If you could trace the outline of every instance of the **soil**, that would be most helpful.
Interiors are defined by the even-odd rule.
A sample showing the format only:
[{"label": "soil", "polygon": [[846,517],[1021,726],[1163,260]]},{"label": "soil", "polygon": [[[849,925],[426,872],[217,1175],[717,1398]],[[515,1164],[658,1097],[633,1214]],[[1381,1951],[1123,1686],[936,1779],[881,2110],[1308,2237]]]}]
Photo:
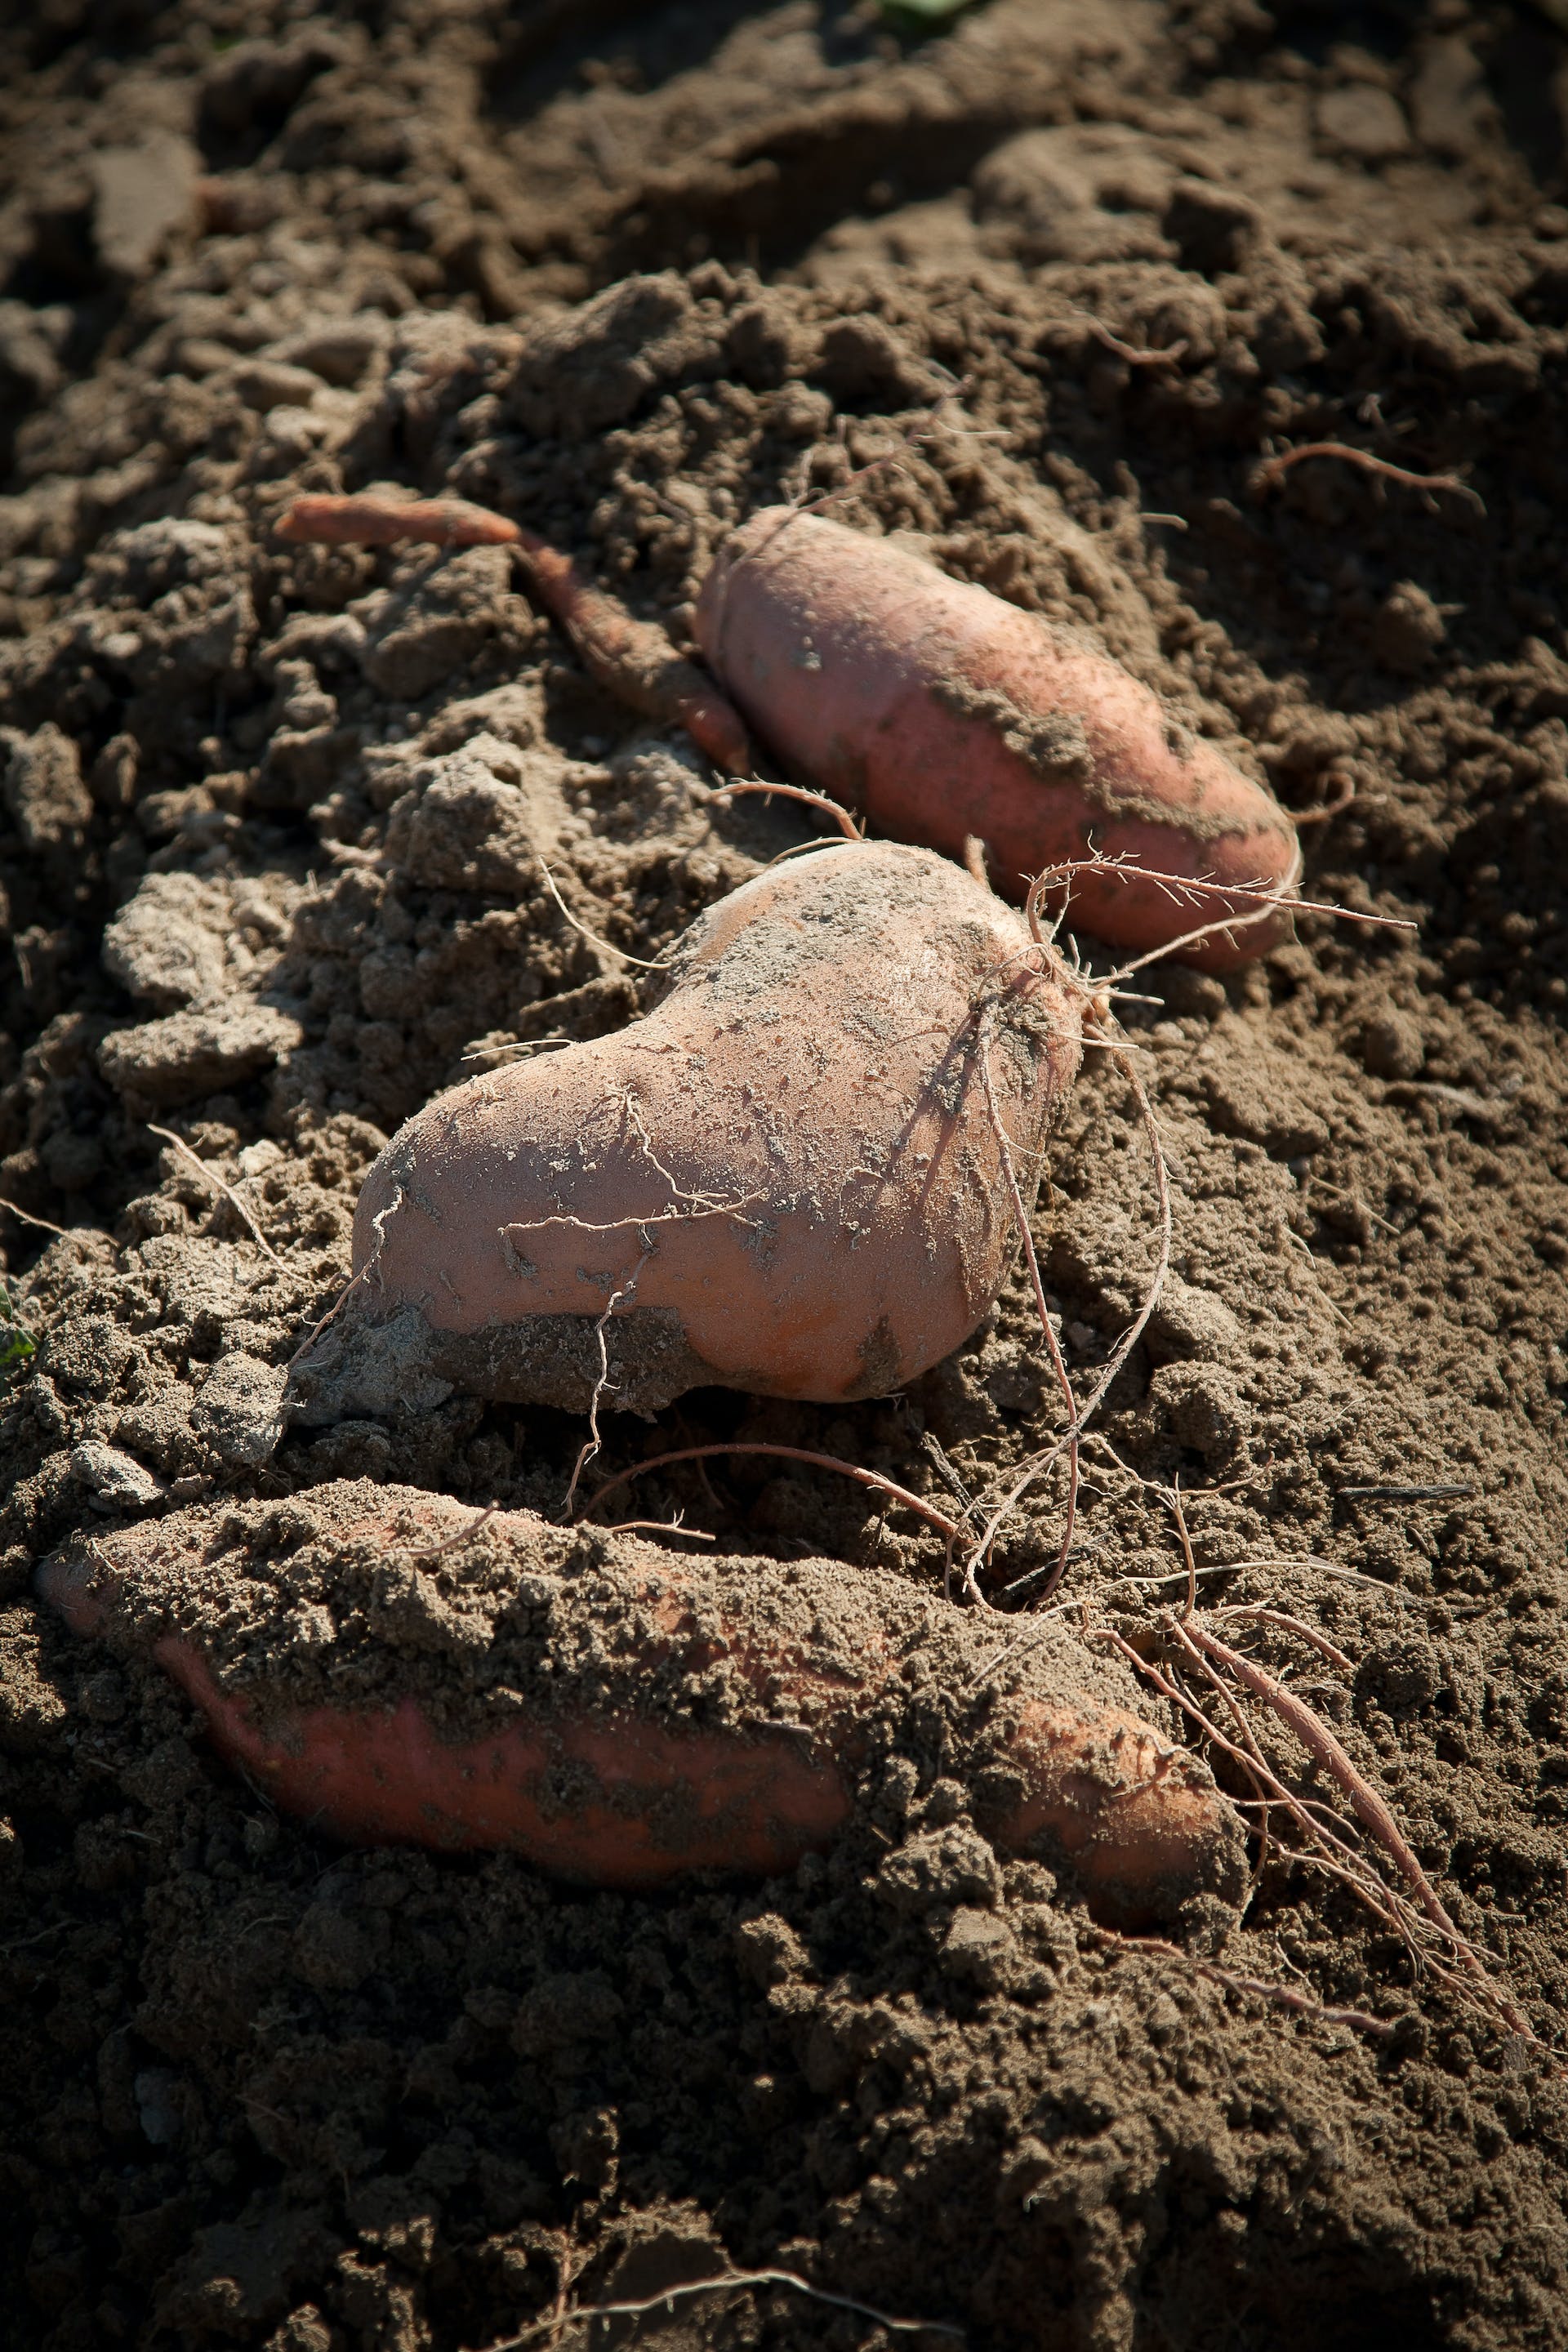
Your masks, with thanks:
[{"label": "soil", "polygon": [[[778,2284],[689,2296],[646,2317],[557,2326],[566,2310],[754,2268],[1000,2351],[1557,2346],[1568,2339],[1568,2094],[1555,2044],[1568,1992],[1568,1176],[1559,865],[1567,847],[1568,46],[1551,12],[1490,1],[994,0],[932,30],[870,5],[238,0],[48,0],[0,32],[0,871],[5,923],[0,1126],[6,1311],[0,1703],[0,2262],[17,2347],[470,2352],[510,2340],[777,2347],[892,2345],[887,2322]],[[394,1390],[353,1421],[289,1417],[285,1367],[342,1286],[356,1190],[394,1127],[459,1076],[633,1018],[652,982],[563,919],[538,857],[589,932],[645,959],[807,827],[713,800],[693,749],[612,703],[517,587],[504,552],[289,548],[269,528],[290,496],[381,484],[502,506],[683,639],[710,554],[732,521],[803,490],[1024,606],[1089,629],[1309,824],[1309,893],[1412,930],[1300,918],[1298,940],[1228,982],[1156,965],[1123,1003],[1174,1177],[1173,1280],[1106,1400],[1053,1647],[1089,1691],[1125,1695],[1098,1627],[1158,1658],[1183,1563],[1160,1484],[1181,1478],[1205,1603],[1267,1601],[1342,1650],[1343,1670],[1274,1623],[1245,1638],[1330,1721],[1540,2039],[1499,2028],[1323,1874],[1274,1844],[1248,1906],[1140,1949],[1094,1926],[1068,1874],[995,1856],[968,1785],[921,1752],[876,1766],[843,1839],[768,1882],[710,1872],[651,1895],[568,1889],[510,1856],[342,1849],[220,1766],[185,1698],[151,1664],[72,1635],[32,1594],[44,1557],[195,1507],[290,1512],[341,1480],[558,1516],[584,1433],[574,1414]],[[1059,1412],[1021,1269],[976,1337],[896,1398],[836,1409],[697,1390],[647,1423],[606,1415],[599,1469],[726,1438],[830,1453],[951,1502],[1048,1444]],[[662,1556],[943,1595],[941,1539],[833,1473],[744,1455],[651,1474],[630,1492]],[[1158,1231],[1146,1143],[1122,1076],[1092,1055],[1054,1140],[1036,1233],[1071,1371],[1092,1380],[1145,1289]],[[987,1590],[1004,1613],[1032,1612],[1060,1539],[1059,1468],[1009,1521]],[[1291,1784],[1330,1797],[1283,1730],[1255,1730]],[[1268,459],[1328,440],[1447,488],[1327,458]]]}]

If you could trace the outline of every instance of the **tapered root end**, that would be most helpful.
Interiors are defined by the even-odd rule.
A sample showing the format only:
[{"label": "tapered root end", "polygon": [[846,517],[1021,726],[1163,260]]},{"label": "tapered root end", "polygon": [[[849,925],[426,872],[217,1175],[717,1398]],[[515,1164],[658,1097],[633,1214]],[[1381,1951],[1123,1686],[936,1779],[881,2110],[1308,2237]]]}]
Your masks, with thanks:
[{"label": "tapered root end", "polygon": [[1238,1906],[1246,1882],[1245,1826],[1199,1758],[1169,1743],[1149,1724],[1117,1707],[1079,1708],[1026,1702],[1014,1739],[1015,1750],[1027,1775],[1025,1794],[999,1832],[999,1842],[1016,1846],[1037,1844],[1060,1855],[1083,1885],[1092,1916],[1106,1926],[1133,1929],[1173,1919],[1193,1896],[1206,1895]]},{"label": "tapered root end", "polygon": [[403,500],[369,493],[359,496],[310,494],[296,498],[273,526],[276,536],[289,542],[336,545],[393,545],[408,540],[445,547],[519,546],[522,536],[515,522],[490,510],[462,499]]}]

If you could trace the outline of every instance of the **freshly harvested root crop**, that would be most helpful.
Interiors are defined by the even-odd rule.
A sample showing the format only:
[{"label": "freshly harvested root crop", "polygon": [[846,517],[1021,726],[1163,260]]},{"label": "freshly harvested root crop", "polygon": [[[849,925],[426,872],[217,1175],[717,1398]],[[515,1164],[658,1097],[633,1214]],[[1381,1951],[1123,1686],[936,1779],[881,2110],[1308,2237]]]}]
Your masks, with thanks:
[{"label": "freshly harvested root crop", "polygon": [[1094,861],[1074,882],[1074,919],[1110,942],[1142,950],[1162,949],[1211,971],[1243,965],[1289,936],[1289,900],[1302,865],[1294,825],[1278,803],[1087,635],[1018,609],[976,584],[955,581],[908,550],[790,506],[763,509],[723,541],[702,585],[694,628],[711,676],[674,654],[658,628],[637,620],[536,535],[486,509],[457,499],[405,503],[375,495],[298,499],[280,520],[279,534],[294,541],[509,544],[597,680],[637,709],[685,726],[720,769],[741,775],[751,767],[747,721],[795,776],[864,814],[876,832],[966,861],[982,844],[996,889],[1019,901],[1040,872]]},{"label": "freshly harvested root crop", "polygon": [[423,1368],[482,1396],[585,1408],[657,1409],[693,1385],[718,1384],[775,1396],[835,1401],[886,1394],[940,1360],[971,1334],[999,1292],[1019,1241],[1003,1158],[1009,1149],[1031,1194],[1053,1113],[1079,1066],[1081,990],[1018,916],[957,867],[926,851],[885,843],[821,849],[761,874],[710,909],[688,935],[663,1002],[626,1031],[477,1076],[438,1097],[401,1129],[368,1174],[357,1210],[351,1309],[304,1371],[318,1379],[332,1349],[405,1348]]},{"label": "freshly harvested root crop", "polygon": [[973,1684],[983,1638],[970,1619],[877,1570],[845,1577],[835,1562],[681,1561],[633,1537],[556,1527],[523,1512],[487,1517],[419,1490],[342,1481],[283,1504],[206,1505],[68,1549],[40,1570],[40,1588],[78,1632],[163,1667],[202,1708],[216,1748],[281,1808],[350,1843],[516,1851],[556,1874],[596,1885],[647,1887],[695,1868],[779,1873],[833,1841],[896,1754],[973,1792],[975,1826],[994,1847],[1068,1866],[1100,1919],[1128,1927],[1173,1917],[1196,1895],[1237,1900],[1244,1877],[1240,1821],[1200,1762],[1134,1713],[1135,1686],[1112,1667],[1110,1702],[1083,1689],[1083,1654],[1065,1630],[1005,1676]]},{"label": "freshly harvested root crop", "polygon": [[[698,644],[729,696],[789,770],[866,814],[875,830],[963,858],[966,835],[984,843],[995,887],[1021,899],[1037,874],[1096,854],[1104,869],[1079,878],[1073,919],[1109,941],[1145,950],[1234,915],[1235,928],[1178,950],[1186,960],[1217,971],[1246,962],[1289,936],[1289,908],[1234,894],[1237,885],[1287,895],[1301,871],[1295,829],[1279,804],[1086,635],[1018,609],[975,584],[952,580],[916,554],[811,513],[779,507],[759,512],[723,542],[704,583],[695,618]],[[1164,883],[1142,878],[1139,868],[1194,886],[1180,900]]]}]

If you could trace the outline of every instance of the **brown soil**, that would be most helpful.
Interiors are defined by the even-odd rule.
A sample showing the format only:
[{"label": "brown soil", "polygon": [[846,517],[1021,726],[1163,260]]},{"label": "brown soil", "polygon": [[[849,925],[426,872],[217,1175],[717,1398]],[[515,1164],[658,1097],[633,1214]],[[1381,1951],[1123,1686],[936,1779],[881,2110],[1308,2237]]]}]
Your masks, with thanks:
[{"label": "brown soil", "polygon": [[[1305,1691],[1394,1806],[1447,1903],[1550,2043],[1568,1999],[1568,1670],[1563,1664],[1568,1191],[1558,865],[1568,846],[1567,48],[1548,11],[1458,0],[1258,6],[1250,0],[994,0],[926,39],[861,6],[395,0],[310,11],[279,0],[48,0],[0,34],[0,881],[5,886],[0,1194],[68,1234],[0,1222],[16,1344],[2,1412],[0,2294],[17,2347],[472,2352],[574,2305],[647,2296],[731,2262],[1008,2347],[1546,2347],[1568,2341],[1568,2099],[1559,2062],[1431,1982],[1343,1891],[1276,1851],[1241,1928],[1194,1922],[1179,1953],[1128,1950],[1039,1862],[996,1863],[963,1782],[919,1750],[878,1765],[838,1844],[763,1885],[712,1874],[656,1896],[568,1892],[512,1858],[342,1852],[219,1768],[174,1685],[37,1610],[30,1574],[51,1550],[195,1503],[309,1510],[309,1490],[356,1477],[554,1515],[583,1437],[574,1416],[405,1391],[351,1422],[281,1421],[285,1363],[342,1284],[357,1184],[392,1128],[454,1077],[631,1018],[645,982],[562,920],[536,853],[590,929],[644,957],[805,827],[788,815],[713,806],[696,755],[607,700],[489,548],[451,555],[284,548],[268,526],[291,494],[392,483],[501,504],[680,634],[711,548],[734,519],[889,454],[833,510],[1101,639],[1299,812],[1356,797],[1306,835],[1313,894],[1415,921],[1413,934],[1301,921],[1300,940],[1227,984],[1163,967],[1128,1007],[1177,1181],[1174,1281],[1109,1399],[1068,1586],[1084,1616],[1152,1639],[1174,1531],[1143,1479],[1183,1480],[1209,1598],[1268,1600],[1324,1631],[1355,1663],[1345,1675],[1274,1628],[1251,1646]],[[731,1436],[838,1454],[940,1496],[984,1484],[1048,1439],[1058,1410],[1020,1275],[976,1339],[896,1400],[834,1410],[696,1391],[649,1427],[607,1418],[603,1465]],[[1155,1229],[1147,1158],[1122,1079],[1097,1063],[1068,1107],[1037,1229],[1074,1373],[1102,1361],[1147,1280]],[[764,1582],[804,1559],[940,1592],[941,1542],[845,1479],[745,1456],[646,1479],[625,1516],[684,1518]],[[906,2340],[792,2289],[696,2297],[594,2343],[847,2347]],[[1059,1535],[1059,1483],[1015,1518],[990,1584],[998,1607],[1028,1611]],[[1271,453],[1327,439],[1468,487],[1428,491],[1329,458],[1265,475]],[[1376,2035],[1204,1976],[1224,1968],[1381,2021]],[[1126,1696],[1076,1614],[1058,1622],[1085,1687]],[[1282,1771],[1324,1795],[1285,1736],[1262,1728]],[[955,377],[963,388],[919,444],[900,441]]]}]

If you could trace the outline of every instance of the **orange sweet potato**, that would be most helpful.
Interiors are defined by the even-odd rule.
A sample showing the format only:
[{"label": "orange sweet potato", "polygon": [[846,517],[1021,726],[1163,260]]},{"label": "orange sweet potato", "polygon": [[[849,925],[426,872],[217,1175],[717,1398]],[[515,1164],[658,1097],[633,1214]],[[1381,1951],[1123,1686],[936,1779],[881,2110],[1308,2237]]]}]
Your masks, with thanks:
[{"label": "orange sweet potato", "polygon": [[694,1384],[825,1401],[887,1394],[968,1337],[999,1292],[1018,1240],[984,1071],[1026,1183],[1079,1056],[1079,994],[1016,914],[957,867],[926,851],[885,843],[818,850],[757,876],[700,919],[658,1007],[623,1032],[475,1077],[435,1100],[401,1129],[368,1174],[355,1217],[356,1311],[374,1325],[419,1324],[428,1363],[473,1392],[511,1400],[652,1410]]},{"label": "orange sweet potato", "polygon": [[[830,1842],[850,1816],[862,1768],[909,1738],[908,1709],[921,1682],[900,1670],[915,1654],[953,1692],[942,1765],[1001,1791],[976,1816],[1003,1852],[1038,1852],[1072,1868],[1098,1916],[1129,1927],[1172,1915],[1194,1893],[1235,1895],[1240,1879],[1241,1827],[1203,1765],[1124,1706],[1099,1701],[1038,1649],[995,1690],[969,1694],[975,1650],[994,1647],[965,1618],[874,1570],[843,1579],[833,1563],[685,1562],[628,1538],[595,1535],[586,1561],[573,1534],[522,1513],[499,1516],[465,1546],[474,1515],[441,1496],[346,1483],[302,1497],[312,1536],[279,1559],[269,1506],[205,1506],[107,1537],[45,1563],[39,1584],[77,1632],[162,1664],[203,1710],[215,1746],[285,1811],[351,1843],[510,1850],[563,1876],[603,1886],[647,1887],[705,1866],[777,1874]],[[482,1591],[489,1640],[470,1634],[459,1669],[441,1649],[439,1576],[423,1578],[412,1640],[388,1597],[420,1586],[415,1564],[446,1553],[458,1598]],[[315,1617],[338,1616],[335,1638],[313,1634],[302,1690],[289,1634],[307,1592]],[[419,1623],[433,1628],[437,1655],[421,1652]]]},{"label": "orange sweet potato", "polygon": [[1074,918],[1110,942],[1147,950],[1230,914],[1253,919],[1182,951],[1201,967],[1220,971],[1251,960],[1289,934],[1289,913],[1232,894],[1239,885],[1289,891],[1300,870],[1295,830],[1281,807],[1089,638],[1010,605],[979,586],[952,580],[913,553],[813,514],[778,507],[759,512],[723,543],[704,582],[695,620],[698,644],[728,696],[791,772],[867,814],[876,831],[961,856],[966,835],[986,844],[994,887],[1017,898],[1040,871],[1094,853],[1206,887],[1184,901],[1132,871],[1081,877],[1074,890]]},{"label": "orange sweet potato", "polygon": [[595,677],[635,708],[684,727],[723,772],[750,772],[747,719],[801,781],[864,811],[879,832],[960,856],[973,838],[990,849],[992,877],[1004,895],[1020,899],[1033,877],[1075,860],[1125,861],[1114,870],[1080,873],[1072,885],[1078,919],[1106,940],[1152,953],[1235,918],[1173,952],[1205,970],[1226,971],[1258,956],[1287,937],[1300,859],[1295,829],[1282,808],[1087,635],[1025,613],[977,586],[954,581],[906,550],[788,507],[762,510],[724,542],[701,588],[695,631],[713,677],[673,654],[660,629],[636,618],[543,541],[510,520],[458,499],[406,502],[373,494],[298,498],[278,523],[279,536],[294,541],[510,545]]}]

